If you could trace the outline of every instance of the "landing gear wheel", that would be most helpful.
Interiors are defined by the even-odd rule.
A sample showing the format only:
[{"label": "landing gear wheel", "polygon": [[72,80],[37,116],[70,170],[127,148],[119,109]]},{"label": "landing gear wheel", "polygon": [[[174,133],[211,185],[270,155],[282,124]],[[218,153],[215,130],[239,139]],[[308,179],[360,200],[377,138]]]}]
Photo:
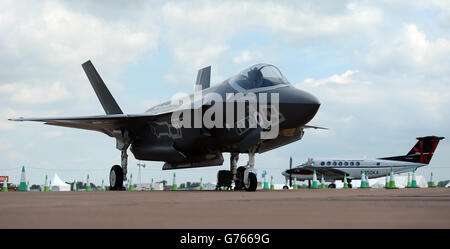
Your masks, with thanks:
[{"label": "landing gear wheel", "polygon": [[246,168],[241,166],[242,167],[238,167],[236,174],[237,181],[236,179],[235,184],[234,190],[240,190],[244,189],[244,181],[243,183],[244,176],[244,172]]},{"label": "landing gear wheel", "polygon": [[123,188],[123,172],[122,167],[118,166],[120,165],[115,165],[111,168],[110,175],[110,190],[122,190]]},{"label": "landing gear wheel", "polygon": [[328,187],[329,188],[335,189],[336,187],[336,185],[334,184],[329,184]]},{"label": "landing gear wheel", "polygon": [[283,187],[284,190],[286,190],[290,188],[286,185],[284,186]]},{"label": "landing gear wheel", "polygon": [[244,186],[246,191],[252,192],[256,191],[257,185],[257,178],[255,174],[251,172],[249,172],[248,175],[248,179],[249,183],[247,184],[243,184],[246,186]]},{"label": "landing gear wheel", "polygon": [[352,189],[350,188],[352,188],[352,184],[348,184],[348,188]]}]

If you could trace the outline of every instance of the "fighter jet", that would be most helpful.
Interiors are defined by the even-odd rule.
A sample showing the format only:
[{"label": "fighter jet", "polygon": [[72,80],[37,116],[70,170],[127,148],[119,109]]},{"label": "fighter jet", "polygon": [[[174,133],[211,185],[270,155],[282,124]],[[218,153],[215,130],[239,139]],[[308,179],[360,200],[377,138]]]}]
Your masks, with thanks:
[{"label": "fighter jet", "polygon": [[[297,167],[282,172],[282,175],[286,177],[286,182],[291,178],[298,180],[308,180],[310,186],[314,169],[318,175],[323,175],[325,181],[334,183],[329,184],[329,188],[336,188],[335,180],[344,180],[344,173],[351,189],[351,179],[361,179],[362,171],[369,179],[385,176],[393,169],[394,173],[400,173],[409,172],[420,167],[427,166],[430,162],[440,140],[444,139],[444,137],[430,136],[416,138],[418,141],[414,146],[406,155],[401,156],[387,157],[370,160],[338,159],[315,159],[311,158],[306,162]],[[288,188],[287,182],[284,188]]]},{"label": "fighter jet", "polygon": [[[320,107],[320,101],[310,93],[300,90],[291,85],[276,66],[268,64],[257,64],[248,68],[220,83],[210,87],[211,66],[198,70],[194,93],[177,99],[173,99],[153,107],[143,113],[135,114],[124,114],[91,62],[87,61],[82,66],[106,114],[93,116],[38,118],[15,118],[10,121],[37,121],[50,125],[82,129],[100,132],[116,139],[116,148],[121,151],[121,164],[112,166],[110,173],[110,190],[122,190],[127,177],[128,147],[136,159],[144,161],[163,161],[163,170],[223,165],[223,152],[230,152],[230,174],[234,182],[235,190],[256,191],[257,179],[254,170],[255,153],[263,153],[299,140],[303,137],[305,128],[322,128],[308,125]],[[238,168],[237,163],[240,153],[248,153],[249,159],[247,164]]]}]

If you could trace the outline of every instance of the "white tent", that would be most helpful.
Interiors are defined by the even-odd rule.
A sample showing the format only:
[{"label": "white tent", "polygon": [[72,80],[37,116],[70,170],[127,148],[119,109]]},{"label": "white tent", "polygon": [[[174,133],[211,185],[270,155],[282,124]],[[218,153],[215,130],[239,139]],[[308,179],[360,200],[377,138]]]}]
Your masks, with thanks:
[{"label": "white tent", "polygon": [[52,182],[52,186],[51,184],[50,188],[53,191],[71,191],[71,185],[67,184],[59,178],[57,174],[55,173],[53,178],[51,182]]},{"label": "white tent", "polygon": [[450,188],[450,182],[444,187],[449,188]]}]

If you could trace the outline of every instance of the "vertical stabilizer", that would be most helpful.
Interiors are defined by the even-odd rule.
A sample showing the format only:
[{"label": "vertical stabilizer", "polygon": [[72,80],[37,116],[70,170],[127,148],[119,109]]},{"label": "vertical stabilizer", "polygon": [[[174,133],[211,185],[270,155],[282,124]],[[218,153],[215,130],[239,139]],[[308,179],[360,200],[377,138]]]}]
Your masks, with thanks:
[{"label": "vertical stabilizer", "polygon": [[101,104],[106,114],[123,114],[123,113],[119,106],[113,97],[108,89],[90,60],[82,64],[82,66]]},{"label": "vertical stabilizer", "polygon": [[402,156],[389,157],[383,158],[378,159],[392,160],[419,163],[429,164],[436,149],[438,145],[440,140],[444,139],[444,137],[432,136],[428,136],[424,137],[417,137],[418,142],[414,146],[406,155]]},{"label": "vertical stabilizer", "polygon": [[195,86],[195,91],[200,91],[210,87],[210,80],[211,70],[211,66],[209,66],[204,68],[203,68],[198,71],[197,78]]}]

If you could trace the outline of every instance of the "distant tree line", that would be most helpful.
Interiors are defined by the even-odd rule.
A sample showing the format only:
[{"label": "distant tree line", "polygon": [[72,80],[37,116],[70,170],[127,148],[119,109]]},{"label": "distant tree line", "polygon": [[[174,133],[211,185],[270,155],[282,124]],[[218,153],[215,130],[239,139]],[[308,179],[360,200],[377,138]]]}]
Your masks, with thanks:
[{"label": "distant tree line", "polygon": [[181,189],[194,189],[200,187],[200,182],[196,182],[190,183],[192,182],[188,182],[184,183],[181,183],[179,187]]},{"label": "distant tree line", "polygon": [[[77,190],[80,189],[86,189],[86,183],[79,181],[77,183],[76,181],[76,186]],[[94,184],[91,181],[90,185],[92,189],[101,188],[99,187],[98,187]],[[71,186],[71,190],[73,190],[74,184],[73,182],[69,183],[70,182],[65,182]]]}]

